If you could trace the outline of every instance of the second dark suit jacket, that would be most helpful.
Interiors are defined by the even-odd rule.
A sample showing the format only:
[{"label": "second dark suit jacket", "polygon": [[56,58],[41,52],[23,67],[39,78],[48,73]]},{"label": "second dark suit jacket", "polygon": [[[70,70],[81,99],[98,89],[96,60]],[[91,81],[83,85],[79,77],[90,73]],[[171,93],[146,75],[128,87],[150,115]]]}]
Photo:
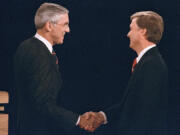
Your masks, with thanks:
[{"label": "second dark suit jacket", "polygon": [[168,79],[168,73],[166,65],[157,48],[158,47],[154,47],[147,51],[140,60],[136,66],[132,74],[128,84],[127,88],[121,101],[121,102],[105,110],[109,124],[114,120],[118,120],[118,134],[121,135],[167,135],[167,117],[168,93],[167,89]]},{"label": "second dark suit jacket", "polygon": [[[18,135],[52,135],[56,134],[61,135],[65,133],[64,129],[70,130],[74,128],[76,124],[78,118],[78,114],[69,111],[62,107],[57,105],[57,96],[61,89],[62,82],[61,75],[55,62],[54,58],[44,43],[43,43],[34,37],[25,41],[19,46],[15,55],[14,62],[15,85],[15,89],[17,92],[17,105],[18,103],[17,112],[17,123],[19,131]],[[50,128],[53,127],[54,129]]]}]

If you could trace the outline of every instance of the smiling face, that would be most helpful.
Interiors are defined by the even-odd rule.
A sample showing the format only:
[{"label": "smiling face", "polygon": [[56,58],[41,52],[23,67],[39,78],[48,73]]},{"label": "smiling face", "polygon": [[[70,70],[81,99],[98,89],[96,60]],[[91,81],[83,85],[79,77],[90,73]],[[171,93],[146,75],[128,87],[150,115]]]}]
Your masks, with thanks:
[{"label": "smiling face", "polygon": [[140,43],[140,40],[142,35],[141,30],[138,26],[136,22],[137,18],[134,18],[131,23],[130,26],[130,30],[127,35],[127,36],[130,40],[130,48],[132,48],[133,50],[137,50],[136,49]]},{"label": "smiling face", "polygon": [[68,14],[62,14],[60,17],[59,21],[56,22],[58,23],[53,24],[52,29],[50,33],[51,38],[54,46],[55,43],[56,44],[62,44],[64,39],[65,34],[69,32],[70,32],[69,23],[69,18]]}]

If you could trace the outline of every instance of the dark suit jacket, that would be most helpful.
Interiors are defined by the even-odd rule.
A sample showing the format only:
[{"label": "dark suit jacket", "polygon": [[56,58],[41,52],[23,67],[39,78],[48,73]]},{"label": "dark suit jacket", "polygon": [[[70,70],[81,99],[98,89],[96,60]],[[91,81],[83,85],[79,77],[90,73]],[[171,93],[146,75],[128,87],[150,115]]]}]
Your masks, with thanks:
[{"label": "dark suit jacket", "polygon": [[105,110],[105,112],[110,125],[111,121],[117,119],[118,121],[118,134],[121,135],[167,135],[167,114],[168,94],[167,96],[168,73],[166,65],[163,59],[158,51],[157,47],[154,47],[146,52],[140,60],[136,66],[132,74],[128,84],[127,88],[121,101],[121,102]]},{"label": "dark suit jacket", "polygon": [[[18,47],[14,60],[15,88],[17,92],[18,107],[17,108],[17,123],[19,131],[18,135],[52,135],[56,134],[61,135],[65,133],[63,130],[65,129],[70,130],[74,128],[78,118],[78,114],[69,111],[62,107],[57,105],[57,96],[61,89],[62,82],[61,75],[55,62],[54,58],[51,54],[47,47],[42,42],[37,39],[33,37],[25,41]],[[53,127],[54,129],[50,128]]]}]

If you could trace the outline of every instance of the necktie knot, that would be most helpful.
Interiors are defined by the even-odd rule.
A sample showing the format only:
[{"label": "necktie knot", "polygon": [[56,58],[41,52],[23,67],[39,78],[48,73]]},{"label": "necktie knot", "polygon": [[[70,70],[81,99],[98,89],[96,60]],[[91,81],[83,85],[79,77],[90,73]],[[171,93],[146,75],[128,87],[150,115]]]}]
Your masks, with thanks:
[{"label": "necktie knot", "polygon": [[56,55],[55,51],[53,49],[52,51],[52,55]]},{"label": "necktie knot", "polygon": [[132,65],[132,72],[133,72],[135,67],[137,63],[137,62],[136,58],[135,58]]}]

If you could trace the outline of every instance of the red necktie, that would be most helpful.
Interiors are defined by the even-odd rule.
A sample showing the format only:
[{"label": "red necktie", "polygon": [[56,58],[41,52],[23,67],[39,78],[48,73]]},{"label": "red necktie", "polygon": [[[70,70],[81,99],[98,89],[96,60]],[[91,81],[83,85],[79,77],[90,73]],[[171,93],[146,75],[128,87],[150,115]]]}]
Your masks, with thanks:
[{"label": "red necktie", "polygon": [[58,59],[54,50],[52,50],[52,55],[54,56],[56,63],[57,65],[58,63]]},{"label": "red necktie", "polygon": [[132,65],[132,72],[133,72],[135,67],[137,63],[137,62],[136,58],[135,58]]}]

